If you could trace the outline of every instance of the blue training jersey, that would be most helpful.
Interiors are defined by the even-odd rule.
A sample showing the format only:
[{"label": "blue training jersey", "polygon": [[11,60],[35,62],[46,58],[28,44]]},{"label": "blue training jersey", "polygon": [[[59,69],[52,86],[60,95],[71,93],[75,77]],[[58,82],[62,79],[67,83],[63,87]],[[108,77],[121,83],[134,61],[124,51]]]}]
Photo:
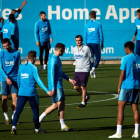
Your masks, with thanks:
[{"label": "blue training jersey", "polygon": [[49,42],[50,40],[51,37],[52,39],[52,34],[50,24],[48,19],[44,20],[46,21],[40,20],[38,20],[35,25],[35,38],[36,42]]},{"label": "blue training jersey", "polygon": [[124,56],[121,61],[121,65],[120,69],[124,71],[125,71],[125,75],[123,80],[122,82],[121,89],[139,89],[140,81],[140,56],[136,55],[138,54],[131,53],[131,54]]},{"label": "blue training jersey", "polygon": [[[3,24],[4,23],[0,22],[0,30],[2,30],[3,26]],[[1,32],[2,31],[0,31],[0,32]]]},{"label": "blue training jersey", "polygon": [[3,39],[8,38],[9,39],[11,43],[11,47],[14,47],[14,44],[11,38],[11,35],[15,35],[15,26],[12,22],[8,22],[4,24],[2,29],[3,35]]},{"label": "blue training jersey", "polygon": [[104,38],[103,37],[103,33],[101,24],[95,20],[90,20],[92,21],[88,22],[86,26],[85,25],[84,38],[85,43],[87,46],[87,43],[90,43],[101,44],[99,43],[103,44]]},{"label": "blue training jersey", "polygon": [[[20,13],[17,12],[14,14],[15,18],[15,19],[13,23],[15,26],[15,39],[18,39],[19,41],[19,30],[18,23],[16,19],[19,15]],[[7,22],[8,24],[9,22],[9,17]]]},{"label": "blue training jersey", "polygon": [[9,52],[5,50],[2,50],[0,53],[0,81],[6,81],[6,79],[7,77],[11,79],[13,81],[17,81],[17,76],[18,72],[17,70],[20,64],[20,52],[19,52],[14,49],[13,49]]},{"label": "blue training jersey", "polygon": [[137,17],[135,20],[137,31],[137,36],[136,36],[138,41],[139,39],[140,41],[140,19]]},{"label": "blue training jersey", "polygon": [[65,74],[62,69],[62,64],[60,59],[58,55],[57,57],[54,53],[50,58],[48,62],[48,84],[49,90],[58,89],[63,88],[62,84],[62,80],[63,78],[67,80],[68,82],[69,78],[69,77],[65,75]]},{"label": "blue training jersey", "polygon": [[37,95],[36,86],[36,81],[40,87],[45,91],[48,92],[48,90],[40,78],[38,70],[38,68],[30,62],[26,62],[26,63],[20,66],[18,73],[18,83],[19,91],[18,96],[35,96]]}]

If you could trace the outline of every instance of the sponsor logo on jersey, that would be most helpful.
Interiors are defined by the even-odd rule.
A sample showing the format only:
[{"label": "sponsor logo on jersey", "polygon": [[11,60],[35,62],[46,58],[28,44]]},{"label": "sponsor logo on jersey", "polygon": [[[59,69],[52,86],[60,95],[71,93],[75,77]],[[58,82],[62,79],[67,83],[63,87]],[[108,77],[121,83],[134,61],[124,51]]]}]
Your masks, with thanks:
[{"label": "sponsor logo on jersey", "polygon": [[140,30],[140,25],[136,25],[138,30],[139,28]]},{"label": "sponsor logo on jersey", "polygon": [[3,33],[8,33],[8,29],[3,29]]},{"label": "sponsor logo on jersey", "polygon": [[41,29],[43,30],[41,31],[46,32],[48,29],[48,27],[46,27]]},{"label": "sponsor logo on jersey", "polygon": [[89,33],[90,32],[94,32],[95,30],[95,28],[88,28]]},{"label": "sponsor logo on jersey", "polygon": [[23,79],[30,77],[29,76],[29,74],[25,73],[21,73],[22,80]]},{"label": "sponsor logo on jersey", "polygon": [[83,58],[83,55],[75,55],[76,60],[77,59],[79,59]]},{"label": "sponsor logo on jersey", "polygon": [[5,61],[5,66],[12,66],[16,63],[14,61]]}]

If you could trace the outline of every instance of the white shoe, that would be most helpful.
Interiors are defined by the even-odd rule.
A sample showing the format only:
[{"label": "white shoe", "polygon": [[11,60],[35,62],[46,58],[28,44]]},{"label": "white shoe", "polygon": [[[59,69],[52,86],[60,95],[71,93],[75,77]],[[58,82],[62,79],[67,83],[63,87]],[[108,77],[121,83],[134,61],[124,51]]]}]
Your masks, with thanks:
[{"label": "white shoe", "polygon": [[139,134],[134,134],[133,133],[132,138],[139,138]]},{"label": "white shoe", "polygon": [[122,138],[122,135],[116,134],[112,135],[107,138]]},{"label": "white shoe", "polygon": [[45,71],[47,69],[47,65],[45,63],[43,67],[44,69]]},{"label": "white shoe", "polygon": [[90,72],[91,78],[96,78],[95,69],[93,71],[93,68]]}]

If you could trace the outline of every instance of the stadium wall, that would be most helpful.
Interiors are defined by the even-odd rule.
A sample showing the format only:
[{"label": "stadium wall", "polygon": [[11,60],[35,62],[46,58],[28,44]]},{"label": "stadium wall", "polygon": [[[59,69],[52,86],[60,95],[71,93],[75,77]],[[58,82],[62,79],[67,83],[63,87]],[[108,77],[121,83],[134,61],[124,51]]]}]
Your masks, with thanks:
[{"label": "stadium wall", "polygon": [[[65,53],[61,60],[73,60],[73,54],[72,49],[75,45],[75,36],[79,34],[84,35],[84,28],[86,24],[89,20],[89,13],[93,8],[97,13],[97,19],[102,25],[104,36],[104,48],[101,52],[102,59],[119,59],[125,55],[124,50],[124,43],[127,41],[132,41],[133,36],[136,28],[135,24],[136,12],[140,5],[140,0],[97,0],[99,1],[91,0],[70,0],[72,1],[66,0],[32,0],[28,1],[27,0],[27,4],[23,9],[21,13],[18,18],[18,21],[20,33],[20,42],[19,49],[23,58],[27,56],[28,51],[33,50],[37,51],[38,56],[40,51],[36,45],[34,34],[34,29],[35,23],[39,18],[39,11],[46,11],[47,17],[50,21],[53,37],[53,42],[51,45],[50,54],[54,53],[54,47],[57,42],[65,43],[66,47]],[[4,19],[6,21],[12,9],[19,8],[23,0],[0,0],[0,14]]]}]

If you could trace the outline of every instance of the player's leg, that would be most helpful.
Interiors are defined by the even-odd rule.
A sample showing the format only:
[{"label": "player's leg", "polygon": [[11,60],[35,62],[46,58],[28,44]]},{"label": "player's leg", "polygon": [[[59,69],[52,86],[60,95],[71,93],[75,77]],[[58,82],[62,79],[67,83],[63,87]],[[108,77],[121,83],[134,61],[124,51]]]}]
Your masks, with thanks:
[{"label": "player's leg", "polygon": [[93,77],[96,78],[95,71],[95,70],[99,64],[101,56],[101,54],[100,49],[98,44],[94,44],[93,42],[92,47],[92,49],[95,55],[96,59],[92,66],[91,75],[93,75],[92,79]]},{"label": "player's leg", "polygon": [[140,56],[140,40],[137,40],[136,43],[136,48],[135,53]]},{"label": "player's leg", "polygon": [[87,102],[90,98],[90,97],[87,93],[86,85],[87,85],[89,74],[89,72],[80,72],[79,77],[80,84],[82,93],[82,101],[80,105],[76,107],[79,108],[86,107],[84,106],[88,103]]},{"label": "player's leg", "polygon": [[27,97],[23,96],[18,96],[17,104],[17,108],[15,114],[14,115],[12,127],[11,133],[12,135],[16,135],[16,126],[20,115],[23,110],[23,108],[25,104],[27,101]]},{"label": "player's leg", "polygon": [[117,129],[115,134],[108,137],[109,138],[121,138],[122,136],[122,125],[124,117],[124,110],[126,103],[125,101],[118,101],[118,107],[117,120]]},{"label": "player's leg", "polygon": [[40,53],[39,57],[41,68],[42,71],[43,69],[43,55],[44,49],[42,45],[44,44],[41,42],[40,43],[39,49]]},{"label": "player's leg", "polygon": [[48,69],[47,68],[47,64],[49,55],[50,43],[49,42],[45,42],[45,47],[44,45],[45,51],[45,57],[44,70]]},{"label": "player's leg", "polygon": [[65,123],[64,118],[64,114],[65,102],[63,99],[62,101],[58,101],[57,103],[58,109],[59,120],[60,118],[61,131],[71,131],[74,129],[69,128]]},{"label": "player's leg", "polygon": [[11,90],[12,102],[12,107],[11,105],[12,110],[11,123],[13,120],[13,118],[16,111],[17,105],[17,99],[18,87],[17,82],[13,81],[12,83],[14,84],[11,86]]},{"label": "player's leg", "polygon": [[39,123],[41,123],[43,119],[44,118],[49,114],[58,108],[57,104],[56,103],[52,103],[52,105],[47,108],[39,117]]},{"label": "player's leg", "polygon": [[2,109],[4,114],[5,120],[5,124],[9,124],[8,110],[8,106],[7,103],[8,99],[8,95],[10,91],[9,88],[9,84],[8,86],[6,81],[1,81],[3,82],[0,82],[1,93],[2,97]]},{"label": "player's leg", "polygon": [[28,97],[29,103],[32,109],[33,115],[33,119],[35,127],[35,133],[38,133],[40,130],[39,117],[39,109],[37,101],[35,96],[31,96],[33,97]]},{"label": "player's leg", "polygon": [[134,115],[135,127],[134,134],[131,136],[134,138],[138,138],[139,136],[139,118],[140,118],[138,106],[139,96],[139,89],[133,89],[133,95],[131,103],[132,101],[132,108]]},{"label": "player's leg", "polygon": [[139,137],[139,116],[138,103],[132,103],[132,107],[134,115],[135,127],[134,134],[131,136],[137,138]]}]

